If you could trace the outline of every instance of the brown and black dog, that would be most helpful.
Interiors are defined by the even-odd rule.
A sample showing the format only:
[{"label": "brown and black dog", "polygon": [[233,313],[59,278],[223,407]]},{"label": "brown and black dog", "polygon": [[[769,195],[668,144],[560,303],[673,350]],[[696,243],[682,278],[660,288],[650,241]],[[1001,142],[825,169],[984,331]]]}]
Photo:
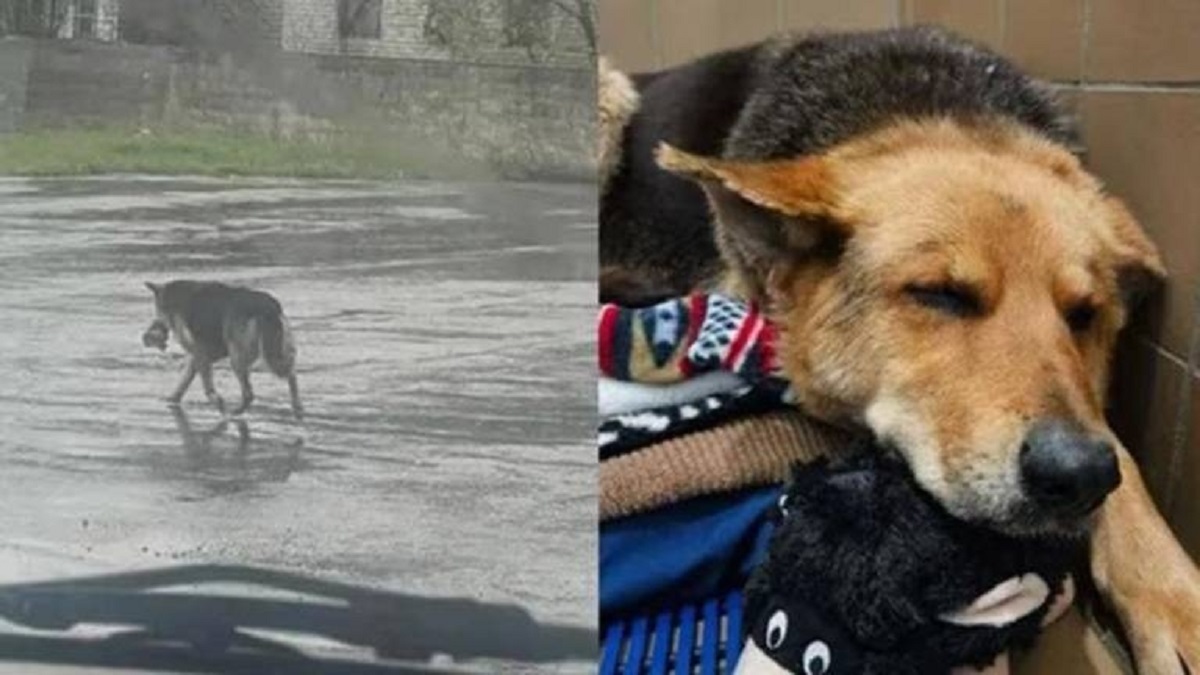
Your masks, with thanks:
[{"label": "brown and black dog", "polygon": [[784,38],[715,55],[669,71],[626,77],[602,64],[602,106],[602,139],[611,138],[601,186],[601,299],[640,304],[703,287],[724,289],[763,303],[781,328],[781,360],[806,412],[831,422],[865,427],[907,461],[920,484],[956,515],[1011,533],[1091,531],[1093,577],[1124,620],[1142,674],[1200,672],[1200,575],[1153,506],[1131,458],[1105,422],[1104,401],[1114,343],[1138,291],[1165,273],[1155,249],[1127,209],[1079,164],[1074,128],[1048,90],[993,53],[935,29]]}]

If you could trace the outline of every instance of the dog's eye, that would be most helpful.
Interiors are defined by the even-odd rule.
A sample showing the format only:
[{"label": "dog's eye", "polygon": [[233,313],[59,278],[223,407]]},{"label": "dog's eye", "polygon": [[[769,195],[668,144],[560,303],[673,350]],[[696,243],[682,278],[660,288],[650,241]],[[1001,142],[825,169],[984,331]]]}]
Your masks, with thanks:
[{"label": "dog's eye", "polygon": [[1071,308],[1065,315],[1065,320],[1070,329],[1073,333],[1081,333],[1087,331],[1094,322],[1097,314],[1096,307],[1090,304],[1084,303]]},{"label": "dog's eye", "polygon": [[938,311],[960,317],[978,316],[982,311],[981,303],[978,296],[970,289],[950,284],[942,284],[931,286],[909,285],[905,287],[905,293],[919,304]]}]

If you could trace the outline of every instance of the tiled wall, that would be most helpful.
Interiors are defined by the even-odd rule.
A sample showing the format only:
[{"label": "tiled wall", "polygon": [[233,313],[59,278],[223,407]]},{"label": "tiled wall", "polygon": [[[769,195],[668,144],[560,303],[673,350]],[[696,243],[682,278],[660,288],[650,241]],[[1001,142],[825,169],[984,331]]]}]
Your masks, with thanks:
[{"label": "tiled wall", "polygon": [[923,23],[940,23],[1001,50],[1034,74],[1055,81],[1078,114],[1089,149],[1089,164],[1130,206],[1162,250],[1172,277],[1167,286],[1138,316],[1119,351],[1113,397],[1113,426],[1141,461],[1155,498],[1194,557],[1200,559],[1200,170],[1200,0],[600,0],[600,48],[621,67],[636,71],[668,66],[712,50],[742,44],[783,29],[876,28]]}]

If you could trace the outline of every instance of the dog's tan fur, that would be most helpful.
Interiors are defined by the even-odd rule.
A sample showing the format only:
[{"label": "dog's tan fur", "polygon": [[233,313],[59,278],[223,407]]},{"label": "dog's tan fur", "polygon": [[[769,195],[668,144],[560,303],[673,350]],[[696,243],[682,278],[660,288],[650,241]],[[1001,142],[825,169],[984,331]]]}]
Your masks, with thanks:
[{"label": "dog's tan fur", "polygon": [[[854,139],[817,156],[767,162],[742,162],[694,156],[663,145],[658,158],[664,168],[694,178],[704,187],[714,210],[718,244],[727,268],[727,288],[764,302],[782,330],[781,359],[806,411],[825,420],[867,426],[906,458],[918,480],[955,514],[1011,531],[1058,530],[1068,525],[1045,520],[1025,501],[1017,471],[1020,446],[1031,423],[1044,416],[1065,418],[1117,444],[1124,481],[1094,517],[1093,569],[1100,586],[1125,618],[1142,673],[1180,673],[1176,649],[1195,672],[1200,668],[1200,576],[1150,502],[1134,464],[1103,421],[1103,405],[1113,345],[1127,317],[1123,294],[1132,278],[1165,274],[1157,253],[1127,210],[1089,175],[1070,152],[1019,126],[1000,121],[965,122],[935,119],[902,121]],[[978,299],[978,313],[954,316],[917,301],[912,289],[957,288]],[[1094,315],[1082,329],[1068,325],[1078,311]]]}]

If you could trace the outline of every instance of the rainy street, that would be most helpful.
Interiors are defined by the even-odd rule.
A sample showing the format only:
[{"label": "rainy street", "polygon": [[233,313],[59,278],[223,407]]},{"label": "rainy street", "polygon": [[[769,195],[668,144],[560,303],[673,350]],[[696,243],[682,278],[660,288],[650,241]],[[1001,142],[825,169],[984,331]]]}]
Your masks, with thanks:
[{"label": "rainy street", "polygon": [[[479,184],[141,178],[40,179],[0,178],[0,541],[0,583],[213,561],[260,566],[420,595],[464,597],[525,607],[537,620],[593,628],[595,543],[592,344],[595,266],[595,188],[563,184]],[[253,376],[257,399],[245,417],[225,420],[205,399],[198,380],[178,410],[163,401],[178,380],[185,354],[174,340],[165,352],[144,348],[139,337],[153,316],[152,298],[142,282],[181,278],[224,281],[268,291],[281,301],[298,346],[297,373],[307,417],[299,424],[290,417],[286,384],[258,365]],[[238,387],[225,361],[217,366],[216,389],[236,403]]]}]

